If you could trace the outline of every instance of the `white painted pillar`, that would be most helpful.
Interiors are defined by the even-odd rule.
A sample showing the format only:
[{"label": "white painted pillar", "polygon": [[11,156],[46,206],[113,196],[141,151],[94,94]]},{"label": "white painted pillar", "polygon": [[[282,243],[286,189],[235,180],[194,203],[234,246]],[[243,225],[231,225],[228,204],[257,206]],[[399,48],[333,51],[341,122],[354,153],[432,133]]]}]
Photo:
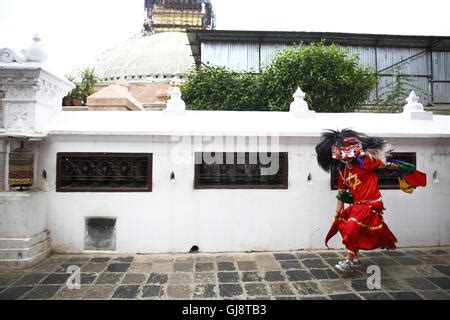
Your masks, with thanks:
[{"label": "white painted pillar", "polygon": [[[51,250],[50,241],[47,231],[47,195],[37,187],[39,180],[37,176],[39,147],[36,143],[46,137],[50,122],[57,111],[62,113],[62,98],[74,87],[71,83],[44,70],[40,63],[46,59],[47,54],[40,42],[40,38],[35,36],[32,43],[27,50],[23,51],[24,57],[19,56],[12,50],[5,48],[0,48],[0,90],[4,95],[1,103],[3,110],[3,120],[0,126],[0,153],[4,152],[5,158],[3,169],[4,173],[1,183],[4,188],[0,188],[0,269],[7,269],[26,268],[38,262],[47,256]],[[22,192],[10,190],[8,182],[9,172],[9,154],[22,141],[26,141],[30,149],[34,151],[35,167],[33,188]]]}]

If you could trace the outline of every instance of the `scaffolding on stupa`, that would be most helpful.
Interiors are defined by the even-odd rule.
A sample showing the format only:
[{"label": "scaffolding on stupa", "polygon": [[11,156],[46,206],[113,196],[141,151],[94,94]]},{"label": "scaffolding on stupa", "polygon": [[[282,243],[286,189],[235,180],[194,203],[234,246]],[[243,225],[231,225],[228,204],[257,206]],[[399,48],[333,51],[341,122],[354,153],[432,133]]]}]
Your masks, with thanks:
[{"label": "scaffolding on stupa", "polygon": [[144,33],[149,34],[171,31],[185,31],[188,29],[210,30],[215,28],[215,20],[211,2],[210,0],[145,0],[146,19],[144,23]]}]

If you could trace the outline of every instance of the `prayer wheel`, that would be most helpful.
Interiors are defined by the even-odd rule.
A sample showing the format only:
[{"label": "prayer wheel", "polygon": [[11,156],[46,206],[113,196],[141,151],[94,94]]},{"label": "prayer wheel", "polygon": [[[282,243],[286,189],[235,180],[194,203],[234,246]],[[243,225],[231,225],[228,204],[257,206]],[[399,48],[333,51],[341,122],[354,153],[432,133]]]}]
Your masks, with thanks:
[{"label": "prayer wheel", "polygon": [[34,171],[34,159],[33,154],[30,150],[26,149],[21,146],[9,154],[9,184],[10,188],[20,187],[21,191],[23,187],[30,187],[33,185]]}]

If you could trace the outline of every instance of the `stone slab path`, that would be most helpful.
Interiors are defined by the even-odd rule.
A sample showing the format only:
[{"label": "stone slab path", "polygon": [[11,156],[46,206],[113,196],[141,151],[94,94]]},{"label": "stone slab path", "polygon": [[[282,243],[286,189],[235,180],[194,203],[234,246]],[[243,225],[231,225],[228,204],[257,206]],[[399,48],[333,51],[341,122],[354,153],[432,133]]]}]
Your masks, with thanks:
[{"label": "stone slab path", "polygon": [[[285,299],[324,299],[411,300],[415,299],[437,300],[450,300],[450,247],[403,248],[395,251],[374,251],[362,253],[363,268],[358,271],[343,273],[335,269],[334,265],[345,256],[345,250],[331,250],[248,253],[188,254],[110,255],[103,254],[93,255],[84,254],[70,255],[53,254],[28,270],[12,271],[0,271],[0,300],[25,299],[161,299],[240,299],[245,300],[256,299],[260,300]],[[369,288],[367,279],[373,275],[367,272],[368,266],[378,266],[380,271],[381,288]],[[79,289],[71,289],[66,285],[70,275],[67,271],[69,267],[75,268],[79,267],[81,284]]]}]

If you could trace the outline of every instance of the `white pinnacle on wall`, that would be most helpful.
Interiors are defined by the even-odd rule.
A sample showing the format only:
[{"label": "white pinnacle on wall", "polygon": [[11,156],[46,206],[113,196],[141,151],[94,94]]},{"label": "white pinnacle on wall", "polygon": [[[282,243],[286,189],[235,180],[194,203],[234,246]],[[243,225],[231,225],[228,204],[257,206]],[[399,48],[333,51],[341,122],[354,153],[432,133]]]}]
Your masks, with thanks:
[{"label": "white pinnacle on wall", "polygon": [[414,111],[419,112],[424,111],[424,109],[423,105],[419,102],[419,98],[415,93],[414,91],[411,91],[408,98],[404,99],[408,102],[407,103],[404,107],[404,111],[402,112],[409,112]]},{"label": "white pinnacle on wall", "polygon": [[295,116],[307,116],[305,117],[311,116],[315,114],[315,112],[311,110],[309,110],[308,105],[308,103],[304,100],[305,94],[299,86],[296,91],[293,95],[294,100],[290,105],[290,113],[294,115]]},{"label": "white pinnacle on wall", "polygon": [[182,100],[181,95],[181,91],[179,87],[176,87],[172,89],[171,94],[170,92],[171,97],[167,102],[166,109],[163,111],[167,114],[184,114],[186,113],[185,102]]},{"label": "white pinnacle on wall", "polygon": [[429,112],[425,111],[423,105],[419,102],[419,98],[415,93],[414,91],[411,91],[408,97],[407,99],[406,97],[407,104],[404,106],[402,114],[409,116],[413,119],[422,120],[432,120],[433,116],[432,112]]}]

